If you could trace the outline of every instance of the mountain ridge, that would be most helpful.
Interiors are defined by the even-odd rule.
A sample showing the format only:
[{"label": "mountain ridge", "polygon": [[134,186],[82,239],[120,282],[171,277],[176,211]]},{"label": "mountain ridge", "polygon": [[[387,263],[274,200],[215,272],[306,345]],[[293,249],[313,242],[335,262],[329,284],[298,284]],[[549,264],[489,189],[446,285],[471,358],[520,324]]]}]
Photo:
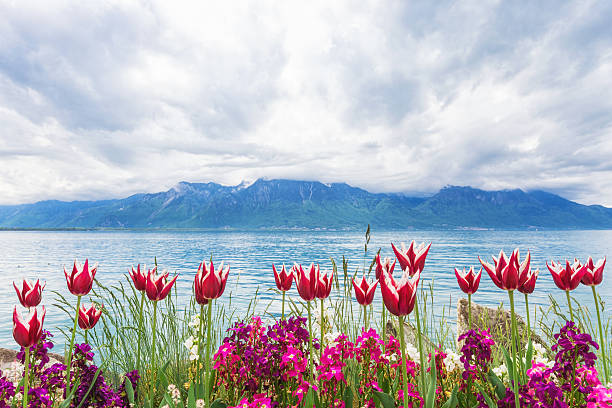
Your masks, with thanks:
[{"label": "mountain ridge", "polygon": [[93,201],[70,201],[47,200],[29,204],[0,206],[0,228],[11,229],[115,228],[176,229],[202,228],[219,229],[281,228],[332,229],[360,229],[367,224],[380,228],[442,228],[485,228],[612,229],[612,209],[598,205],[583,205],[545,191],[524,191],[520,189],[489,191],[466,186],[446,186],[430,197],[413,197],[398,193],[374,193],[343,183],[274,179],[258,179],[250,183],[244,182],[235,186],[225,186],[213,182],[203,183],[180,182],[166,191],[134,194],[125,198]]}]

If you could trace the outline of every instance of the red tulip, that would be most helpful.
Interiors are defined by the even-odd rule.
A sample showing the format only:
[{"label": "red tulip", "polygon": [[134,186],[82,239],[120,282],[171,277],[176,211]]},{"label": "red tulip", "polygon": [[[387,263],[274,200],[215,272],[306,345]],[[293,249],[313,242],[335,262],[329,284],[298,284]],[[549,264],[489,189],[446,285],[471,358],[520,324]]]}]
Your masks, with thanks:
[{"label": "red tulip", "polygon": [[582,279],[582,284],[589,286],[595,286],[601,284],[603,277],[603,271],[606,262],[606,258],[600,259],[595,265],[591,257],[589,257],[586,264],[586,271]]},{"label": "red tulip", "polygon": [[207,268],[205,261],[202,261],[199,266],[195,279],[195,284],[196,300],[200,300],[199,304],[206,304],[205,299],[208,300],[219,298],[224,292],[230,269],[228,264],[226,269],[221,261],[220,267],[215,270],[212,260],[210,262],[210,266]]},{"label": "red tulip", "polygon": [[29,321],[26,323],[17,311],[16,307],[14,308],[13,319],[13,336],[16,342],[21,346],[25,348],[35,346],[42,335],[42,329],[46,311],[43,305],[42,310],[42,315],[37,315],[37,309],[33,308],[29,315]]},{"label": "red tulip", "polygon": [[363,276],[361,281],[358,285],[355,281],[353,277],[352,284],[354,288],[356,298],[359,304],[365,306],[369,305],[372,303],[375,292],[378,283],[378,279],[369,283],[365,278],[365,276]]},{"label": "red tulip", "polygon": [[397,316],[403,316],[411,313],[415,305],[417,290],[420,277],[420,269],[416,269],[416,271],[411,277],[408,268],[404,270],[401,280],[396,282],[391,274],[383,274],[380,281],[382,297],[386,307],[391,313]]},{"label": "red tulip", "polygon": [[431,246],[431,243],[425,247],[425,243],[421,243],[417,248],[414,240],[413,240],[407,250],[402,242],[401,246],[401,251],[397,249],[393,243],[390,243],[402,270],[404,271],[408,268],[411,277],[413,275],[418,272],[422,271],[424,267],[426,257]]},{"label": "red tulip", "polygon": [[528,268],[527,272],[521,280],[520,285],[518,288],[519,292],[526,294],[532,294],[535,288],[535,284],[539,274],[539,269],[533,270]]},{"label": "red tulip", "polygon": [[283,264],[280,274],[276,269],[274,264],[272,264],[273,271],[277,288],[281,291],[286,291],[290,290],[292,285],[293,279],[293,273],[287,273],[285,265]]},{"label": "red tulip", "polygon": [[146,291],[147,273],[145,273],[146,265],[144,266],[142,272],[139,263],[136,270],[133,266],[129,272],[131,278],[134,284],[135,289],[139,291]]},{"label": "red tulip", "polygon": [[567,259],[565,268],[559,263],[552,261],[550,266],[546,263],[556,285],[562,290],[571,291],[577,288],[587,271],[587,267],[580,264],[580,263],[577,259],[572,266]]},{"label": "red tulip", "polygon": [[376,280],[379,280],[383,272],[386,273],[392,274],[396,263],[395,259],[392,264],[389,258],[385,258],[384,263],[381,260],[380,254],[377,254],[376,259],[376,265],[375,274]]},{"label": "red tulip", "polygon": [[157,301],[162,300],[166,298],[179,275],[174,276],[169,282],[167,282],[168,272],[164,271],[159,275],[157,275],[157,267],[152,268],[154,269],[148,271],[146,285],[146,293],[148,298],[153,301]]},{"label": "red tulip", "polygon": [[316,297],[319,277],[320,271],[318,265],[311,264],[306,273],[301,265],[295,264],[294,269],[297,290],[302,299],[306,301],[311,301]]},{"label": "red tulip", "polygon": [[519,254],[518,249],[515,249],[509,259],[506,256],[502,249],[498,258],[493,257],[495,266],[494,266],[478,257],[483,267],[487,272],[494,283],[497,286],[501,289],[511,291],[517,289],[519,286],[519,270],[521,267],[518,262]]},{"label": "red tulip", "polygon": [[[316,297],[320,299],[324,299],[329,296],[332,288],[333,280],[333,271],[328,275],[327,273],[321,274],[319,269],[318,273],[318,277],[316,293]],[[319,267],[317,264],[317,270]]]},{"label": "red tulip", "polygon": [[460,287],[463,292],[470,295],[475,293],[478,289],[481,277],[482,267],[478,272],[474,272],[474,268],[473,266],[466,272],[465,267],[461,272],[456,268],[454,269],[457,280]]},{"label": "red tulip", "polygon": [[88,259],[86,259],[81,271],[79,271],[80,267],[76,260],[75,260],[71,274],[69,275],[64,266],[64,271],[69,291],[74,295],[79,296],[87,295],[92,287],[95,275],[97,271],[97,263],[90,271],[88,264]]},{"label": "red tulip", "polygon": [[78,322],[80,328],[84,330],[92,329],[97,323],[102,313],[102,308],[97,309],[93,303],[88,309],[82,304],[79,309]]},{"label": "red tulip", "polygon": [[17,293],[17,295],[22,306],[26,308],[39,306],[42,298],[42,292],[47,283],[41,286],[38,279],[34,285],[28,279],[24,279],[22,283],[22,287],[21,291],[13,281],[13,285]]}]

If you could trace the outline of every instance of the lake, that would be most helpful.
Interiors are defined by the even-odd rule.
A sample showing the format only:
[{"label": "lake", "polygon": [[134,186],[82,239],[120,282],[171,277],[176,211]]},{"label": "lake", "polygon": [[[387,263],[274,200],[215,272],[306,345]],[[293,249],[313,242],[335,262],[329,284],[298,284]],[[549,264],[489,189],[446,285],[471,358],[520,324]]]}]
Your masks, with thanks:
[{"label": "lake", "polygon": [[[224,300],[231,291],[234,307],[246,306],[259,286],[262,308],[275,298],[274,310],[280,313],[280,298],[267,289],[275,287],[271,264],[320,263],[322,270],[331,270],[331,256],[340,264],[343,255],[348,257],[350,272],[363,265],[364,234],[359,232],[303,231],[263,231],[259,232],[213,231],[116,232],[98,231],[76,232],[70,231],[60,232],[2,231],[0,235],[0,278],[0,347],[17,348],[12,337],[12,308],[18,301],[11,282],[25,278],[46,280],[47,286],[42,300],[48,309],[44,327],[55,333],[59,344],[61,337],[55,326],[69,327],[70,323],[62,312],[53,306],[52,289],[68,295],[62,266],[71,267],[75,257],[81,262],[87,257],[91,263],[100,263],[96,279],[107,285],[123,278],[130,266],[140,263],[152,264],[156,256],[159,266],[180,274],[177,285],[181,299],[186,303],[191,295],[192,282],[199,263],[213,254],[215,262],[223,260],[232,264]],[[578,258],[584,262],[590,254],[595,260],[612,253],[612,231],[470,231],[398,231],[372,232],[369,253],[372,257],[380,247],[382,256],[393,257],[390,242],[433,242],[422,276],[424,283],[434,279],[437,306],[455,304],[462,295],[457,285],[453,268],[472,265],[479,266],[478,255],[489,260],[502,249],[508,254],[516,247],[521,248],[521,258],[529,248],[532,254],[532,267],[541,269],[535,293],[530,296],[530,304],[545,306],[549,304],[548,294],[552,294],[561,302],[565,302],[565,294],[556,288],[545,265],[546,261]],[[473,301],[495,307],[502,301],[507,303],[507,294],[496,288],[484,271],[480,288]],[[608,306],[612,301],[612,279],[605,277],[608,273],[604,271],[604,282],[597,289]],[[592,305],[591,288],[581,286],[572,294],[585,304]],[[523,314],[524,306],[520,295],[517,308]],[[381,302],[379,290],[374,301]],[[293,288],[290,296],[299,296]],[[609,309],[603,313],[608,318]],[[59,346],[55,351],[63,352]]]}]

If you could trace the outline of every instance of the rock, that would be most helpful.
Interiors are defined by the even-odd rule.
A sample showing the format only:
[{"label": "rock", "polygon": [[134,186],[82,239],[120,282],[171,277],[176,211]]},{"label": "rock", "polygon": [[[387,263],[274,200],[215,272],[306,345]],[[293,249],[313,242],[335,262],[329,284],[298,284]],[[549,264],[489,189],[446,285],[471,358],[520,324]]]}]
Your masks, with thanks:
[{"label": "rock", "polygon": [[[5,370],[11,366],[17,359],[18,351],[12,349],[0,348],[0,370]],[[58,354],[52,353],[48,353],[50,360],[50,364],[58,363],[59,362],[63,363],[64,358]]]},{"label": "rock", "polygon": [[[410,321],[404,319],[404,338],[406,342],[418,348],[418,335],[416,327],[412,325]],[[386,330],[387,334],[392,336],[399,340],[399,336],[396,328],[397,323],[390,320],[387,323]],[[434,343],[425,335],[421,333],[421,337],[424,348],[428,350],[435,348]]]},{"label": "rock", "polygon": [[[495,308],[491,308],[479,305],[472,301],[472,324],[474,329],[488,329],[496,345],[504,345],[508,351],[510,350],[511,336],[511,312],[501,307]],[[457,313],[457,336],[469,330],[469,308],[467,299],[463,298],[458,300]],[[527,345],[527,325],[520,315],[516,315],[518,336],[518,341],[519,349],[526,349]],[[531,330],[531,338],[533,342],[541,345],[546,348],[546,344],[542,338]],[[460,350],[462,345],[457,340],[457,349]]]}]

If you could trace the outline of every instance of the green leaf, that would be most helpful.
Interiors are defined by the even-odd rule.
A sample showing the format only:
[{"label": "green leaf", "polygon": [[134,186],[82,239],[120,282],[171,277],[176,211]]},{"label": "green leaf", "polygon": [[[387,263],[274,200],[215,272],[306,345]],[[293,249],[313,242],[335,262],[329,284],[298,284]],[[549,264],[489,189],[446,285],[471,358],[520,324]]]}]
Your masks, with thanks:
[{"label": "green leaf", "polygon": [[214,388],[214,386],[216,378],[216,370],[212,369],[211,370],[209,377],[209,389],[212,396],[212,391]]},{"label": "green leaf", "polygon": [[133,386],[131,381],[126,377],[125,380],[125,388],[127,397],[130,404],[134,404],[134,391]]},{"label": "green leaf", "polygon": [[227,408],[228,405],[220,399],[216,399],[211,405],[211,408]]},{"label": "green leaf", "polygon": [[533,341],[530,339],[527,350],[526,354],[525,363],[525,376],[527,370],[531,369],[532,365],[533,354],[534,350],[533,345]]},{"label": "green leaf", "polygon": [[514,381],[513,374],[513,361],[510,355],[506,349],[506,348],[502,346],[502,350],[505,357],[506,363],[506,365],[510,381],[512,382]]},{"label": "green leaf", "polygon": [[493,402],[493,401],[490,396],[486,393],[479,383],[476,382],[474,383],[485,400],[485,401],[489,408],[497,408],[497,404]]},{"label": "green leaf", "polygon": [[354,395],[350,386],[347,386],[345,389],[343,397],[343,401],[344,401],[346,407],[352,407],[353,405],[353,403]]},{"label": "green leaf", "polygon": [[376,399],[377,397],[378,401],[380,401],[384,408],[395,408],[395,402],[393,398],[388,394],[384,393],[374,390],[373,392]]},{"label": "green leaf", "polygon": [[487,374],[487,376],[489,381],[495,388],[495,392],[498,399],[502,399],[505,398],[506,394],[506,388],[505,386],[499,378],[494,372],[491,368]]},{"label": "green leaf", "polygon": [[304,398],[304,407],[307,408],[313,408],[314,404],[314,393],[311,387]]},{"label": "green leaf", "polygon": [[175,407],[175,405],[174,403],[168,394],[164,394],[162,402],[160,402],[160,408],[164,406],[164,400],[168,406],[171,407]]},{"label": "green leaf", "polygon": [[193,383],[191,383],[188,393],[188,405],[187,403],[188,408],[195,408],[196,406],[195,392],[194,390],[195,384]]},{"label": "green leaf", "polygon": [[425,402],[425,408],[433,408],[435,401],[435,393],[437,386],[437,372],[435,362],[435,355],[432,355],[430,363],[430,380],[428,385],[427,398]]},{"label": "green leaf", "polygon": [[450,397],[442,406],[442,408],[455,408],[458,406],[459,402],[457,396],[457,394],[459,386],[457,384],[453,389]]}]

